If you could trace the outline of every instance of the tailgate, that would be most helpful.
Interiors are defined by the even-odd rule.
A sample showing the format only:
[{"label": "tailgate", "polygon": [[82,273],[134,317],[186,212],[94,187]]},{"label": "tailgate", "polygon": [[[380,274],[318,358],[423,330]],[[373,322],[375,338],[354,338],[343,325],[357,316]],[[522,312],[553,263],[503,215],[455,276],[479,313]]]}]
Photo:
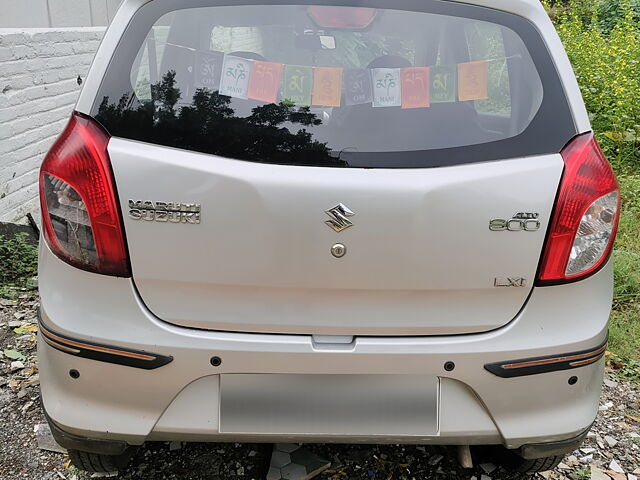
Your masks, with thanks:
[{"label": "tailgate", "polygon": [[[121,201],[135,285],[147,307],[159,318],[178,325],[215,330],[311,334],[382,335],[435,335],[489,331],[510,322],[524,305],[532,287],[563,165],[560,155],[552,155],[431,169],[349,169],[269,165],[221,158],[114,138],[108,146]],[[332,218],[325,212],[342,203],[354,214],[346,218],[354,225],[338,232],[325,223]],[[163,203],[200,206],[199,224],[190,215],[157,213]],[[511,230],[490,230],[490,221],[514,219]],[[539,219],[541,227],[521,229],[523,213]],[[331,252],[336,243],[345,245],[347,254],[337,259]]]}]

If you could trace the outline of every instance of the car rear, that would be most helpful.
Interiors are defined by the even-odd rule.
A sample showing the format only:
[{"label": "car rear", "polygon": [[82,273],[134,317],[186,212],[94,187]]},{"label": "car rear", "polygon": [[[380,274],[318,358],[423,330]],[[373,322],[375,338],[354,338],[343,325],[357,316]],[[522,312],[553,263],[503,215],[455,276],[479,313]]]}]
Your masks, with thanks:
[{"label": "car rear", "polygon": [[42,164],[41,193],[45,239],[41,249],[41,363],[44,407],[59,431],[99,445],[135,445],[150,439],[225,441],[340,441],[503,445],[533,459],[553,455],[577,445],[596,415],[612,290],[609,260],[619,209],[618,183],[595,141],[569,64],[542,6],[532,1],[459,3],[451,1],[368,2],[367,9],[347,2],[282,2],[126,0],[104,39],[69,125]]}]

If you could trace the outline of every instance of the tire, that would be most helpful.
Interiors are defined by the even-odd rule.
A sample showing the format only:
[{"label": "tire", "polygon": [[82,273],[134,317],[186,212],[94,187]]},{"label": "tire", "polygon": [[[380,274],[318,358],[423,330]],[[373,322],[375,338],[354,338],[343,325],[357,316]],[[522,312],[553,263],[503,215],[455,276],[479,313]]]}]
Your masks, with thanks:
[{"label": "tire", "polygon": [[79,469],[94,473],[107,473],[116,472],[126,467],[138,448],[129,447],[124,453],[117,455],[109,455],[99,454],[75,450],[68,450],[69,457],[74,466]]},{"label": "tire", "polygon": [[520,473],[527,475],[532,475],[536,473],[551,470],[557,467],[559,463],[563,460],[564,455],[558,455],[534,459],[525,459],[516,453],[503,447],[498,447],[493,453],[494,461],[507,470]]},{"label": "tire", "polygon": [[536,473],[555,469],[565,456],[551,456],[538,459],[533,459],[529,460],[520,458],[520,464],[516,467],[516,471],[525,474],[534,474]]}]

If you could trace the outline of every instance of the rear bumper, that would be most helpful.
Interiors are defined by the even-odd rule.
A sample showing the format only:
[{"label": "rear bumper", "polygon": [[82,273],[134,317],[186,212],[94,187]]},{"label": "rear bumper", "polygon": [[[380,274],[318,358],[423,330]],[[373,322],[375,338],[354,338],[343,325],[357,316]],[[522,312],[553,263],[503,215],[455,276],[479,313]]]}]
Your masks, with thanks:
[{"label": "rear bumper", "polygon": [[48,423],[53,437],[58,444],[68,450],[76,450],[93,453],[107,455],[120,455],[126,452],[129,447],[127,443],[123,441],[116,440],[98,439],[70,433],[66,431],[56,424],[50,417],[43,406],[43,412]]},{"label": "rear bumper", "polygon": [[[86,273],[68,266],[43,249],[40,266],[42,323],[58,334],[93,344],[110,345],[130,351],[145,351],[173,360],[158,368],[146,369],[73,355],[56,349],[39,337],[40,373],[44,408],[57,428],[75,437],[119,441],[137,445],[147,440],[260,441],[468,444],[501,444],[537,455],[552,441],[559,449],[572,447],[572,441],[585,432],[596,417],[604,360],[567,370],[502,379],[483,368],[488,364],[596,349],[605,341],[612,293],[611,265],[587,280],[569,285],[535,288],[527,305],[509,325],[489,333],[456,336],[391,338],[361,336],[348,345],[318,345],[309,336],[253,334],[201,331],[165,324],[147,311],[129,280]],[[251,432],[225,425],[225,411],[221,410],[221,384],[246,374],[298,375],[305,380],[316,376],[349,375],[356,381],[370,375],[414,376],[418,383],[435,381],[437,398],[435,427],[397,432],[391,428],[377,434],[357,422],[338,434],[311,427],[316,433],[288,430]],[[444,368],[447,361],[456,364],[452,372]],[[216,355],[222,362],[215,367],[210,360]],[[68,373],[73,368],[81,375],[74,379]],[[407,397],[415,394],[413,386],[407,386]],[[402,397],[404,387],[400,385],[396,396]],[[577,383],[570,385],[568,379],[577,376]],[[284,412],[281,424],[287,424]]]},{"label": "rear bumper", "polygon": [[[68,433],[57,425],[44,410],[45,417],[50,427],[53,436],[57,443],[65,448],[106,455],[122,455],[131,447],[126,442],[117,440],[97,439]],[[543,458],[548,456],[561,455],[575,450],[582,444],[590,429],[590,426],[580,434],[574,437],[565,440],[534,444],[525,444],[518,449],[518,453],[525,459],[530,459]]]},{"label": "rear bumper", "polygon": [[566,454],[575,450],[581,445],[587,436],[591,426],[580,434],[574,437],[565,440],[548,442],[546,443],[526,444],[519,448],[519,454],[525,459],[534,459]]}]

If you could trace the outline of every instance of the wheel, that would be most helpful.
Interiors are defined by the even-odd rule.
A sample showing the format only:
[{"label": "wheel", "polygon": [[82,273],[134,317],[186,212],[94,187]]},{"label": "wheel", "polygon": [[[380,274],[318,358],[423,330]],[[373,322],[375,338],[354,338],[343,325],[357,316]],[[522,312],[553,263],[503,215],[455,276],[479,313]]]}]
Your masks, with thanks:
[{"label": "wheel", "polygon": [[494,461],[499,464],[504,468],[511,471],[529,475],[553,469],[557,467],[564,457],[564,455],[557,455],[535,459],[526,459],[522,457],[515,452],[502,447],[498,447],[493,452]]},{"label": "wheel", "polygon": [[517,466],[514,469],[515,471],[526,474],[534,474],[536,473],[555,469],[565,456],[551,456],[537,459],[532,459],[528,460],[518,456],[519,461]]},{"label": "wheel", "polygon": [[68,450],[69,457],[74,466],[78,468],[89,472],[104,473],[116,472],[126,467],[138,448],[130,447],[123,453],[119,455],[109,455],[99,454],[75,450]]}]

